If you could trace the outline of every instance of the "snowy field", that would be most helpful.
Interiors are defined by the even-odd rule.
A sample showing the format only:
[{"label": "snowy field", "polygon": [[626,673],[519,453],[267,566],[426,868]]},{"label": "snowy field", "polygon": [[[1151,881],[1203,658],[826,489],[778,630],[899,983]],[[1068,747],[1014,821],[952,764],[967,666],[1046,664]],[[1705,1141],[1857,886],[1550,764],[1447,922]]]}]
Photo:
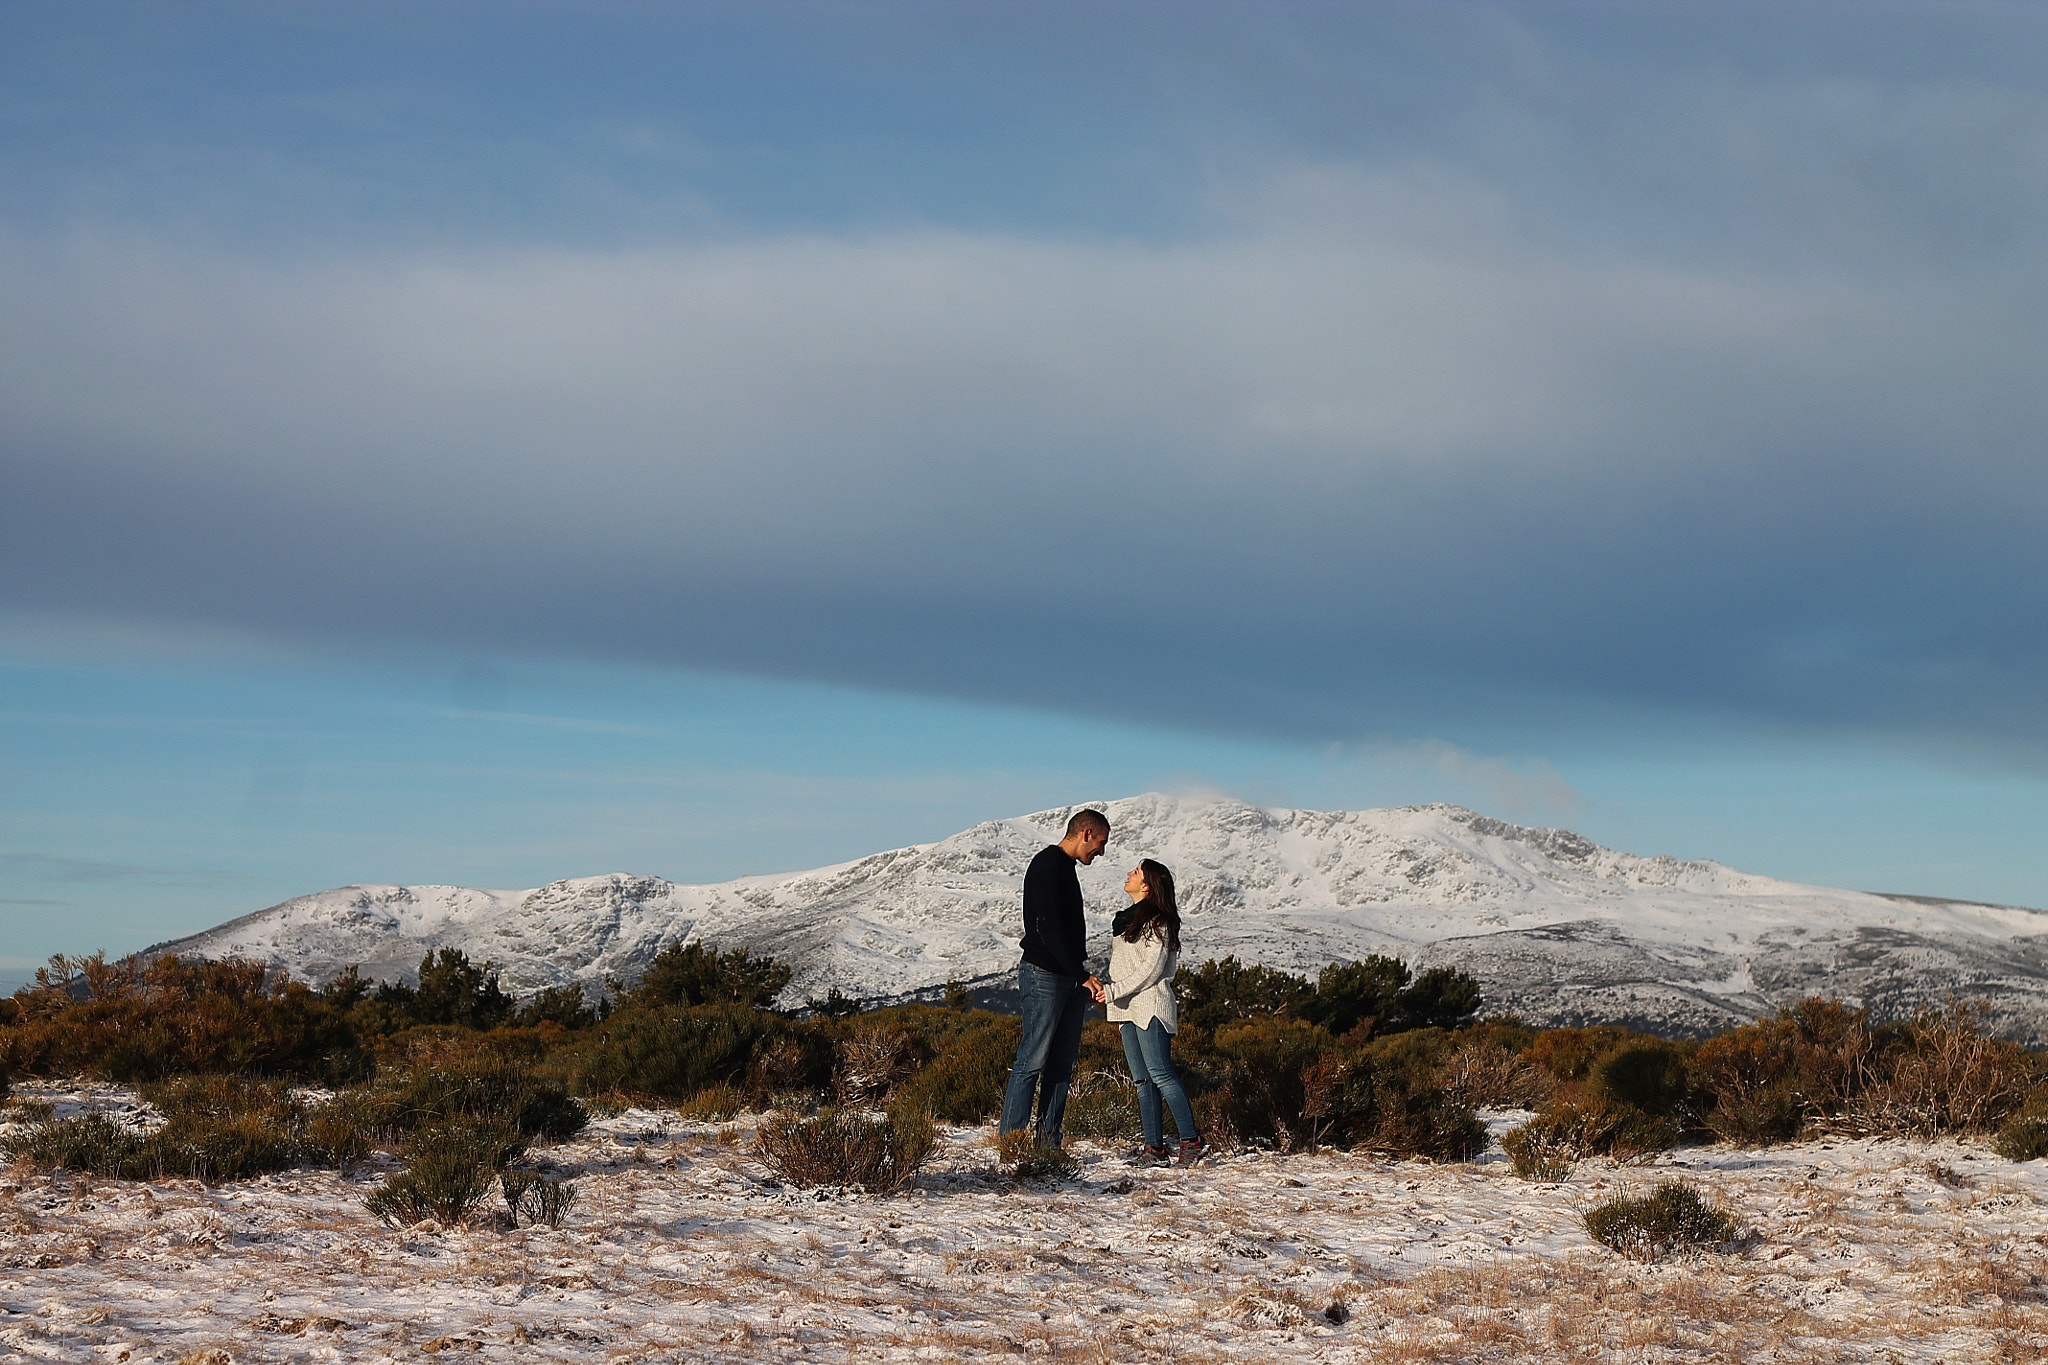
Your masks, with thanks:
[{"label": "snowy field", "polygon": [[[1689,1148],[1642,1169],[1591,1163],[1562,1185],[1523,1183],[1496,1150],[1470,1165],[1394,1163],[1346,1153],[1230,1155],[1190,1171],[1124,1169],[1117,1153],[1080,1143],[1081,1177],[1058,1187],[1013,1184],[994,1166],[990,1129],[951,1129],[914,1189],[894,1198],[781,1189],[746,1155],[749,1125],[688,1124],[672,1112],[636,1109],[598,1120],[578,1140],[534,1151],[581,1188],[563,1227],[388,1230],[361,1209],[385,1168],[297,1172],[216,1188],[185,1180],[140,1183],[49,1175],[20,1164],[0,1173],[0,1355],[51,1361],[168,1362],[465,1359],[520,1361],[954,1361],[993,1355],[1080,1361],[2030,1361],[2048,1359],[2048,1169],[2005,1161],[1972,1144],[1852,1141],[1745,1151]],[[1579,1222],[1584,1207],[1675,1174],[1696,1180],[1755,1230],[1740,1252],[1645,1267],[1593,1244]],[[19,1093],[70,1114],[86,1106],[134,1108],[132,1091],[27,1085]]]}]

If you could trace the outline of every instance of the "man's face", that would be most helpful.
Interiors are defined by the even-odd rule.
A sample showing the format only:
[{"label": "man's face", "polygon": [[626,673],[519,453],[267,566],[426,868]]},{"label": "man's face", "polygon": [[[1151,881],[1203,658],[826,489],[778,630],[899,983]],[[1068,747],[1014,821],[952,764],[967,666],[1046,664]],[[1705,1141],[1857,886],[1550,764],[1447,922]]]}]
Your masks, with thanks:
[{"label": "man's face", "polygon": [[1081,865],[1088,865],[1103,852],[1109,838],[1108,830],[1091,829],[1082,832],[1081,847],[1077,860]]}]

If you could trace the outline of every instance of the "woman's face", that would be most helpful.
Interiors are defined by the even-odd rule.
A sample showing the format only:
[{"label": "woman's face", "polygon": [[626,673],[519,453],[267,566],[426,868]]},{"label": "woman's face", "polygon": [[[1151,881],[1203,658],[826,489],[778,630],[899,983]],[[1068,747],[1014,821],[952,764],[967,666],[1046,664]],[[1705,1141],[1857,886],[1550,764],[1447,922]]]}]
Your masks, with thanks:
[{"label": "woman's face", "polygon": [[1141,868],[1134,867],[1127,876],[1124,886],[1126,893],[1134,899],[1143,899],[1148,893],[1147,883]]}]

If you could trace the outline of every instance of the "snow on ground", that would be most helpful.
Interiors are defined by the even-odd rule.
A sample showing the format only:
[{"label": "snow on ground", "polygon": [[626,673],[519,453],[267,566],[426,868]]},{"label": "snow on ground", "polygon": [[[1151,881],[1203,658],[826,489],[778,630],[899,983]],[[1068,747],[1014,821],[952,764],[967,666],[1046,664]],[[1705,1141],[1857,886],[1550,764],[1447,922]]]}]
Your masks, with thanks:
[{"label": "snow on ground", "polygon": [[[1192,1170],[1126,1170],[1115,1152],[1080,1143],[1081,1178],[1057,1187],[1012,1184],[993,1165],[990,1129],[952,1129],[913,1190],[891,1198],[782,1189],[746,1154],[748,1126],[690,1124],[671,1111],[637,1109],[597,1120],[578,1140],[535,1150],[582,1190],[563,1227],[387,1230],[360,1207],[389,1164],[340,1173],[308,1170],[213,1188],[186,1179],[141,1183],[47,1174],[21,1164],[0,1172],[0,1355],[55,1361],[177,1362],[468,1359],[535,1361],[946,1361],[1005,1355],[1079,1361],[1982,1361],[2048,1359],[2048,1168],[2005,1161],[1972,1144],[1845,1140],[1748,1151],[1688,1148],[1645,1168],[1588,1165],[1565,1184],[1523,1183],[1497,1151],[1470,1165],[1401,1164],[1348,1153],[1229,1155]],[[1743,1251],[1645,1267],[1611,1254],[1583,1233],[1583,1208],[1675,1174],[1696,1180],[1756,1228]],[[21,1085],[62,1112],[136,1106],[131,1091]]]}]

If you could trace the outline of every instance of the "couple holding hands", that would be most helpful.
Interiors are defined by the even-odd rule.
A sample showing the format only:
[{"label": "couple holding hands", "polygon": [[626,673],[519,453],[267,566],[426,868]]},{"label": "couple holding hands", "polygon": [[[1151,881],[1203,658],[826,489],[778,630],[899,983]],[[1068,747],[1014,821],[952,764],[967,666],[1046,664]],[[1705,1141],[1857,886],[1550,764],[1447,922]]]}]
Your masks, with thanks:
[{"label": "couple holding hands", "polygon": [[[1103,812],[1086,808],[1072,815],[1063,839],[1038,853],[1026,873],[1023,895],[1024,933],[1019,977],[1022,1031],[999,1125],[1002,1135],[1027,1128],[1037,1099],[1037,1138],[1042,1146],[1061,1147],[1063,1115],[1090,1004],[1106,1004],[1109,1021],[1119,1024],[1128,1065],[1137,1086],[1144,1145],[1132,1160],[1143,1165],[1192,1164],[1209,1150],[1196,1128],[1186,1092],[1171,1060],[1170,1043],[1178,1024],[1171,980],[1178,966],[1180,922],[1170,870],[1145,858],[1128,874],[1123,888],[1133,903],[1115,917],[1107,982],[1086,969],[1085,919],[1076,866],[1090,864],[1106,847],[1111,827]],[[1180,1139],[1177,1151],[1165,1145],[1162,1108],[1170,1108]]]}]

